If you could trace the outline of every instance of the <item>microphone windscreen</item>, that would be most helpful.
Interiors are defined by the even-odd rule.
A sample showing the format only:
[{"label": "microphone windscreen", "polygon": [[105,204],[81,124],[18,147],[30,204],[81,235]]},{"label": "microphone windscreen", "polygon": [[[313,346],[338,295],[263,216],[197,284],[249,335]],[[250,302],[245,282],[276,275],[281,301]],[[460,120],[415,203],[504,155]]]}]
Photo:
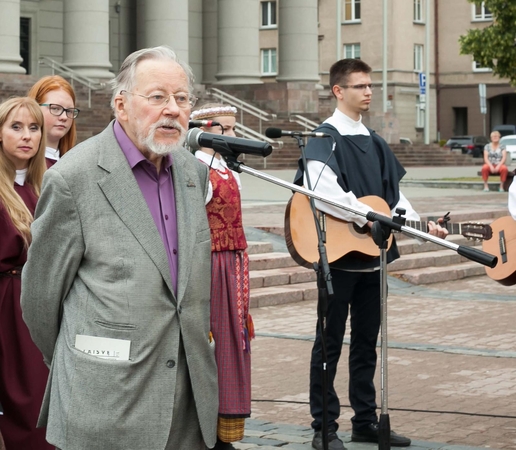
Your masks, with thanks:
[{"label": "microphone windscreen", "polygon": [[265,134],[268,138],[278,138],[282,136],[282,130],[277,128],[267,128]]},{"label": "microphone windscreen", "polygon": [[198,128],[191,128],[187,133],[185,141],[188,146],[193,150],[197,150],[203,147],[199,144],[198,140],[198,136],[204,132]]}]

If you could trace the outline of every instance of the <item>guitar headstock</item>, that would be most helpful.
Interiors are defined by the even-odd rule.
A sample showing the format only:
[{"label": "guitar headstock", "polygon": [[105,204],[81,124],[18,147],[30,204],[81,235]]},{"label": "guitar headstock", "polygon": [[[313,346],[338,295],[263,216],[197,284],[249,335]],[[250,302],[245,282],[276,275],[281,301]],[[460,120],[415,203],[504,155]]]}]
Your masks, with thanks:
[{"label": "guitar headstock", "polygon": [[493,234],[491,226],[487,224],[477,223],[461,223],[461,235],[469,239],[482,240],[487,240],[491,239]]}]

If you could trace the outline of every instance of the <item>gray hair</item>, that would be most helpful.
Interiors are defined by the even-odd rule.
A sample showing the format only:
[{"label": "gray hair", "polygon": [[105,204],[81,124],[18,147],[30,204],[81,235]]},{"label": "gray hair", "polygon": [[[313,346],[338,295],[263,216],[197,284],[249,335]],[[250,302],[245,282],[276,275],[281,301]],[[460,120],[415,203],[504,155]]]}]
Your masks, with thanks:
[{"label": "gray hair", "polygon": [[115,97],[123,90],[131,92],[134,86],[137,65],[142,61],[147,60],[170,60],[179,64],[187,75],[189,88],[189,93],[193,93],[194,89],[194,76],[190,66],[178,58],[177,54],[169,46],[157,46],[159,47],[146,48],[136,51],[127,56],[122,65],[117,76],[109,82],[113,91],[111,101],[111,107],[115,112]]}]

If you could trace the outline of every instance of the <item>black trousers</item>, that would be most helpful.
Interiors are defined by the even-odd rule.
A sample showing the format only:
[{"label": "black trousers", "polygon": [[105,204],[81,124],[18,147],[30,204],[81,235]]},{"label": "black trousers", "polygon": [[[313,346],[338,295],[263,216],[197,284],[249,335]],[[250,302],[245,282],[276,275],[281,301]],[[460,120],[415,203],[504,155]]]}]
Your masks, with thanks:
[{"label": "black trousers", "polygon": [[[328,418],[328,429],[337,431],[338,427],[337,420],[340,414],[340,402],[334,387],[334,382],[342,349],[348,311],[350,312],[350,323],[351,333],[349,353],[349,400],[355,414],[351,420],[353,429],[357,430],[377,421],[376,389],[373,383],[377,360],[376,346],[380,327],[380,301],[380,275],[379,270],[372,272],[349,272],[331,269],[332,280],[335,296],[328,302],[327,328]],[[312,428],[316,431],[321,430],[323,417],[322,396],[322,367],[321,336],[317,326],[316,337],[311,356],[310,379],[310,408],[313,419]]]}]

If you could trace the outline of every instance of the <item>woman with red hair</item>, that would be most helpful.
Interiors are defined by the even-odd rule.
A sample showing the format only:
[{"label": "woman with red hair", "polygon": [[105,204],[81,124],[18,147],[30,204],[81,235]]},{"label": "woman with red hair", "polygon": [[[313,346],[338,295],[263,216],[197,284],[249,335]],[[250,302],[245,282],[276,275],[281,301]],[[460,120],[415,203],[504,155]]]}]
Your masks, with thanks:
[{"label": "woman with red hair", "polygon": [[57,75],[43,77],[34,84],[29,91],[28,96],[34,99],[42,108],[45,120],[47,146],[45,154],[47,167],[50,167],[54,164],[69,150],[75,145],[77,136],[76,131],[75,119],[78,115],[80,110],[75,107],[76,103],[76,97],[73,88],[67,80]]}]

